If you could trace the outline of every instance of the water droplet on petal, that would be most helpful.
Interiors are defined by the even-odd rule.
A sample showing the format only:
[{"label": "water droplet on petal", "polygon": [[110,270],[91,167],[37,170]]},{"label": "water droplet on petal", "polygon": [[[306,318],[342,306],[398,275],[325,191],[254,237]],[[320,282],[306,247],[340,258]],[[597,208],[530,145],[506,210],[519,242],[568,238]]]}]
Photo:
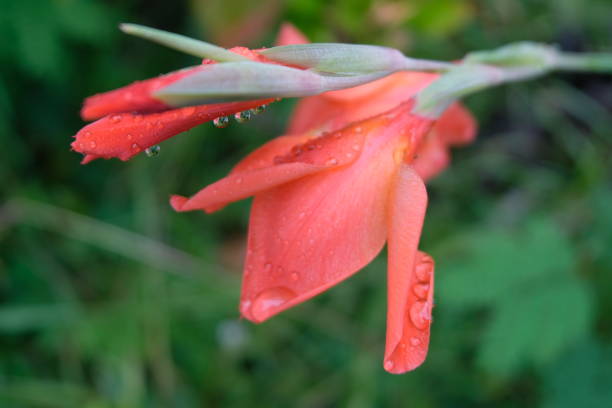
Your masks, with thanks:
[{"label": "water droplet on petal", "polygon": [[132,134],[127,134],[126,136],[127,140],[132,140],[133,138]]},{"label": "water droplet on petal", "polygon": [[421,340],[416,337],[411,337],[410,340],[411,345],[415,347],[420,345],[421,344]]},{"label": "water droplet on petal", "polygon": [[354,131],[357,133],[361,133],[362,131],[362,127],[360,126],[358,126],[354,128]]},{"label": "water droplet on petal", "polygon": [[240,310],[243,314],[247,314],[249,312],[251,305],[252,302],[249,300],[245,300],[241,302],[240,306]]},{"label": "water droplet on petal", "polygon": [[237,179],[236,177],[235,183],[237,184],[241,184],[243,182],[243,178],[242,177],[238,177]]},{"label": "water droplet on petal", "polygon": [[160,152],[161,149],[159,145],[155,145],[145,149],[145,154],[149,157],[153,157],[157,156]]},{"label": "water droplet on petal", "polygon": [[415,266],[415,272],[417,279],[421,282],[429,282],[431,278],[431,274],[433,267],[432,263],[425,261],[427,262],[422,262]]},{"label": "water droplet on petal", "polygon": [[239,123],[243,123],[251,119],[252,114],[250,110],[245,111],[239,112],[234,115],[234,119]]},{"label": "water droplet on petal", "polygon": [[140,150],[140,146],[138,144],[134,143],[135,144],[132,144],[131,148],[134,150]]},{"label": "water droplet on petal", "polygon": [[110,121],[115,124],[120,122],[122,120],[122,116],[120,115],[114,115],[110,117]]},{"label": "water droplet on petal", "polygon": [[286,287],[275,287],[273,288],[267,289],[261,292],[254,301],[252,306],[250,309],[251,314],[256,321],[262,321],[264,320],[273,314],[280,308],[295,297],[295,293]]},{"label": "water droplet on petal", "polygon": [[290,276],[293,281],[295,281],[299,280],[299,273],[295,271],[291,273]]},{"label": "water droplet on petal", "polygon": [[336,165],[338,164],[338,160],[335,158],[331,158],[329,159],[324,163],[327,165]]},{"label": "water droplet on petal", "polygon": [[362,148],[361,147],[359,144],[355,144],[352,146],[353,150],[358,151]]},{"label": "water droplet on petal", "polygon": [[427,284],[417,284],[413,286],[413,293],[420,299],[426,300],[429,290],[429,285]]},{"label": "water droplet on petal", "polygon": [[265,105],[261,105],[250,110],[252,114],[256,115],[261,113],[264,112],[267,107],[267,105],[263,104]]},{"label": "water droplet on petal", "polygon": [[215,118],[213,121],[213,125],[218,128],[224,128],[228,126],[230,122],[229,117],[225,116],[220,116],[222,117]]},{"label": "water droplet on petal", "polygon": [[85,137],[90,137],[92,135],[90,131],[87,131],[84,133]]},{"label": "water droplet on petal", "polygon": [[422,330],[426,329],[431,320],[431,308],[428,303],[418,301],[413,304],[409,312],[411,321],[416,328]]},{"label": "water droplet on petal", "polygon": [[394,368],[394,364],[393,361],[389,360],[387,360],[386,362],[385,360],[384,366],[385,370],[390,371]]},{"label": "water droplet on petal", "polygon": [[90,147],[91,149],[95,149],[96,147],[96,143],[95,141],[91,141],[90,143]]}]

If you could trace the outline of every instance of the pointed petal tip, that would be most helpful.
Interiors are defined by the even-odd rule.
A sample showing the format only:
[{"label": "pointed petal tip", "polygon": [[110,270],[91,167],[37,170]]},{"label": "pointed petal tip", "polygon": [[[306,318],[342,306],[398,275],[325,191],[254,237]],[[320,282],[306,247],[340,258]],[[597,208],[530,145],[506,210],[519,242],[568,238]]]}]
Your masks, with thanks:
[{"label": "pointed petal tip", "polygon": [[284,22],[281,26],[275,42],[277,46],[289,45],[306,44],[310,42],[305,35],[294,25],[288,22]]},{"label": "pointed petal tip", "polygon": [[170,199],[170,204],[175,211],[179,212],[186,211],[184,208],[185,204],[188,200],[188,198],[183,196],[177,195],[172,195]]},{"label": "pointed petal tip", "polygon": [[84,165],[87,164],[96,159],[100,157],[92,154],[86,154],[80,163],[80,164]]}]

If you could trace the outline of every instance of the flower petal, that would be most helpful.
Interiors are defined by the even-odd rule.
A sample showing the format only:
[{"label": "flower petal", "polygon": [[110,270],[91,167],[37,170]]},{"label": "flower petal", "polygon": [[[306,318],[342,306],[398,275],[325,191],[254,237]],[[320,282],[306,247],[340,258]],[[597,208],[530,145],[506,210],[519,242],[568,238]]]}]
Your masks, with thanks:
[{"label": "flower petal", "polygon": [[441,137],[440,138],[444,143],[453,146],[458,146],[471,143],[475,138],[477,127],[476,121],[472,114],[460,103],[453,103],[442,115],[432,130]]},{"label": "flower petal", "polygon": [[388,295],[387,333],[384,368],[391,373],[399,374],[416,368],[423,362],[426,356],[429,342],[429,330],[433,297],[433,262],[429,256],[417,251],[427,203],[427,194],[424,184],[414,169],[404,163],[400,169],[396,184],[391,194],[388,216]]},{"label": "flower petal", "polygon": [[438,76],[430,73],[414,72],[400,72],[364,85],[305,98],[298,103],[288,127],[288,133],[302,133],[311,129],[331,131],[341,128],[352,122],[366,119],[387,111],[408,100],[415,94],[434,80]]},{"label": "flower petal", "polygon": [[298,44],[306,44],[310,42],[303,33],[299,30],[291,23],[283,23],[280,29],[275,42],[275,46],[293,45]]},{"label": "flower petal", "polygon": [[417,151],[414,159],[411,164],[414,169],[423,180],[427,181],[434,177],[444,170],[450,164],[450,159],[449,148],[441,141],[439,136],[438,136],[433,129],[424,139]]},{"label": "flower petal", "polygon": [[126,86],[107,92],[94,95],[87,98],[81,111],[81,117],[85,120],[94,120],[112,114],[130,112],[155,112],[170,109],[168,105],[157,99],[152,96],[153,92],[166,86],[176,81],[201,70],[204,66],[197,66],[184,69],[154,78],[136,82]]},{"label": "flower petal", "polygon": [[396,150],[404,139],[399,129],[405,127],[404,118],[382,115],[349,128],[354,132],[358,126],[368,135],[361,154],[352,164],[311,175],[256,195],[252,207],[240,309],[243,316],[254,322],[261,322],[282,311],[310,298],[352,275],[371,261],[383,246],[387,231],[386,221],[387,199],[398,165]]},{"label": "flower petal", "polygon": [[182,211],[203,210],[209,213],[219,210],[227,204],[236,201],[249,197],[260,192],[288,182],[323,170],[329,167],[325,165],[315,165],[304,163],[288,163],[280,165],[256,169],[243,172],[233,173],[201,190],[190,198],[177,195],[171,197],[170,202],[175,211]]},{"label": "flower petal", "polygon": [[176,211],[188,211],[200,209],[210,213],[219,210],[228,203],[239,200],[299,178],[333,167],[340,167],[351,163],[358,158],[362,150],[367,126],[357,125],[341,131],[313,138],[312,134],[286,136],[274,139],[252,153],[234,168],[228,176],[204,188],[189,199],[181,196],[171,196],[171,204]]},{"label": "flower petal", "polygon": [[84,164],[98,158],[103,158],[107,159],[115,157],[125,161],[149,147],[153,146],[177,134],[185,131],[193,127],[221,116],[225,116],[266,104],[273,100],[263,100],[225,103],[175,109],[157,113],[142,114],[132,113],[126,113],[107,116],[82,128],[76,135],[76,139],[71,145],[74,150],[86,155],[83,161]]}]

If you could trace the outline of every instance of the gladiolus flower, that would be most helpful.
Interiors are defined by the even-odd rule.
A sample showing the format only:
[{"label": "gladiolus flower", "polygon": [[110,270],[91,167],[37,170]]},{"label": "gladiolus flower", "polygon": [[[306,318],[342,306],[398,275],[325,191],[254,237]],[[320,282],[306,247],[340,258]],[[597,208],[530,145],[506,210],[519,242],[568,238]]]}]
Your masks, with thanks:
[{"label": "gladiolus flower", "polygon": [[[252,208],[240,310],[244,317],[258,323],[327,289],[361,269],[377,255],[386,240],[389,246],[388,323],[384,368],[391,373],[401,373],[415,368],[423,362],[427,353],[433,296],[433,259],[417,250],[427,199],[424,185],[414,166],[415,152],[429,149],[426,138],[434,124],[434,120],[410,114],[411,101],[369,119],[354,122],[340,129],[320,135],[318,130],[283,136],[269,142],[240,162],[227,177],[207,187],[189,199],[178,196],[172,197],[171,204],[177,211],[202,210],[212,213],[230,202],[255,195]],[[431,139],[451,142],[465,137],[468,131],[439,123]]]},{"label": "gladiolus flower", "polygon": [[[87,98],[81,111],[81,115],[84,120],[98,120],[82,128],[75,136],[76,140],[71,145],[74,150],[86,155],[81,163],[85,164],[97,158],[118,158],[125,161],[148,148],[202,123],[268,104],[275,99],[262,99],[250,101],[231,102],[182,107],[172,107],[154,96],[155,92],[176,82],[202,71],[216,62],[205,59],[202,65],[181,70],[155,78],[137,82],[119,89],[92,96]],[[254,51],[241,47],[235,47],[230,51],[254,61],[268,62],[266,58],[261,56]]]},{"label": "gladiolus flower", "polygon": [[[289,134],[272,140],[253,152],[237,165],[228,176],[208,186],[190,198],[172,196],[171,203],[176,211],[204,210],[209,213],[220,209],[230,202],[253,196],[240,307],[241,315],[255,323],[259,323],[328,289],[364,267],[388,244],[388,299],[387,332],[384,368],[391,373],[402,373],[416,368],[424,361],[428,349],[433,297],[433,259],[417,249],[427,202],[427,194],[422,179],[432,177],[448,165],[448,146],[466,143],[474,138],[475,124],[469,112],[456,103],[437,121],[411,113],[413,96],[435,79],[437,75],[422,73],[399,73],[366,85],[306,98],[300,102],[289,126]],[[289,32],[285,39],[300,38]]]},{"label": "gladiolus flower", "polygon": [[[467,143],[474,138],[475,123],[468,111],[456,103],[438,120],[413,113],[415,95],[438,77],[435,73],[399,72],[363,85],[306,98],[299,103],[286,135],[273,139],[246,157],[224,178],[208,186],[190,198],[173,196],[170,203],[176,211],[203,210],[207,212],[217,211],[231,202],[253,196],[240,308],[241,315],[254,322],[259,323],[324,291],[362,269],[388,244],[388,310],[384,368],[391,373],[401,373],[414,369],[424,361],[428,350],[433,299],[433,258],[417,250],[428,198],[423,179],[429,179],[447,166],[449,146]],[[325,90],[346,88],[348,83],[362,83],[385,75],[369,72],[406,58],[394,50],[367,46],[348,47],[331,44],[311,47],[301,54],[290,48],[273,48],[269,54],[289,65],[276,69],[281,63],[269,60],[265,50],[232,49],[236,54],[264,64],[225,65],[216,71],[212,60],[204,60],[202,66],[190,68],[88,98],[81,113],[84,119],[99,119],[78,132],[72,147],[85,155],[83,163],[99,158],[117,157],[124,160],[176,134],[203,122],[259,106],[273,100],[267,99],[179,107],[181,103],[190,104],[202,96],[189,88],[211,72],[245,95],[266,95],[267,85],[290,96],[316,94]],[[344,54],[349,58],[352,50],[382,56],[379,62],[353,58],[354,75],[320,75],[299,62],[325,67],[341,67]],[[290,25],[284,25],[278,38],[279,45],[306,43],[305,37]],[[245,77],[273,81],[265,84],[233,83],[232,78],[243,81]],[[224,100],[223,85],[209,94]]]}]

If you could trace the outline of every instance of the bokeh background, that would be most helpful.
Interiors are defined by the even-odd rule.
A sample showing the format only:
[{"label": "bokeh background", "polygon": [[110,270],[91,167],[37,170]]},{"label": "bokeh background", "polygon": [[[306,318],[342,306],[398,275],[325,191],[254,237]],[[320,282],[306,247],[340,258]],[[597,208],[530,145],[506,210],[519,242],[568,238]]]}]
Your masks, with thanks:
[{"label": "bokeh background", "polygon": [[167,203],[170,193],[190,194],[225,174],[245,153],[282,132],[295,100],[278,102],[249,123],[218,130],[208,123],[162,144],[158,158],[137,157],[127,163],[101,160],[81,167],[80,156],[68,150],[71,137],[83,124],[77,116],[83,97],[198,62],[193,58],[119,33],[119,22],[135,22],[201,38],[224,45],[270,46],[281,21],[292,21],[314,41],[336,41],[390,45],[417,57],[455,60],[470,50],[493,48],[517,40],[544,41],[574,51],[612,51],[612,3],[608,0],[491,0],[487,1],[297,0],[122,1],[68,0],[0,0],[0,407],[338,407],[612,407],[612,77],[562,74],[533,82],[506,86],[467,99],[482,125],[477,142],[454,153],[452,166],[429,185],[430,203],[421,247],[437,259],[437,296],[429,358],[419,370],[398,377],[382,370],[386,307],[386,285],[384,256],[338,287],[259,326],[238,319],[237,308],[249,202],[237,203],[214,215],[173,213]]}]

